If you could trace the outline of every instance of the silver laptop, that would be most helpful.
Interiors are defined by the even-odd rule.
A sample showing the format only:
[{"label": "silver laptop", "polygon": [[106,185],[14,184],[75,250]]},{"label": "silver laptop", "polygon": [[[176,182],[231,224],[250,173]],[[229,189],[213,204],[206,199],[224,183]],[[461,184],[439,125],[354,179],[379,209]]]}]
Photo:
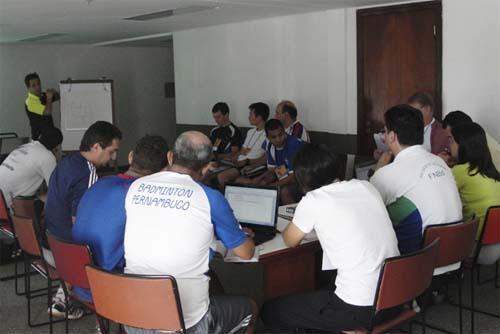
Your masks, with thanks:
[{"label": "silver laptop", "polygon": [[275,187],[253,186],[234,184],[229,184],[225,186],[225,196],[231,207],[237,220],[241,226],[251,228],[255,233],[254,241],[256,245],[275,238],[276,233],[277,215],[279,200],[279,190]]}]

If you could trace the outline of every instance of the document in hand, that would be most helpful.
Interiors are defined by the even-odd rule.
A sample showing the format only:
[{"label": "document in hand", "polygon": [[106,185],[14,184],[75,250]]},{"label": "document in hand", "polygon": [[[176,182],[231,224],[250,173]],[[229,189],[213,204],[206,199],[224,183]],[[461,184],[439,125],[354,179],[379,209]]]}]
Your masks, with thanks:
[{"label": "document in hand", "polygon": [[389,148],[385,143],[383,139],[384,138],[384,134],[382,133],[374,133],[373,135],[374,139],[377,149],[378,150],[382,152],[389,150]]}]

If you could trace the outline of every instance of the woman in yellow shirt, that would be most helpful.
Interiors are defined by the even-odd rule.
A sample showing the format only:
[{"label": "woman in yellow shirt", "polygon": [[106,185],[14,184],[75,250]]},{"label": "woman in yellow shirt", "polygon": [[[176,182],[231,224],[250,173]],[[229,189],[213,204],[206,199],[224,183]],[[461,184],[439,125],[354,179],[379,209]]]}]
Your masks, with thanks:
[{"label": "woman in yellow shirt", "polygon": [[[452,128],[450,140],[450,147],[452,156],[456,159],[457,163],[452,169],[457,185],[463,205],[463,215],[464,219],[471,218],[474,214],[480,219],[480,223],[477,235],[478,238],[483,227],[486,211],[491,206],[500,205],[500,174],[494,166],[487,144],[485,132],[479,124],[475,123],[466,123]],[[485,264],[488,262],[487,258],[492,261],[500,258],[500,244],[482,247],[479,262]]]}]

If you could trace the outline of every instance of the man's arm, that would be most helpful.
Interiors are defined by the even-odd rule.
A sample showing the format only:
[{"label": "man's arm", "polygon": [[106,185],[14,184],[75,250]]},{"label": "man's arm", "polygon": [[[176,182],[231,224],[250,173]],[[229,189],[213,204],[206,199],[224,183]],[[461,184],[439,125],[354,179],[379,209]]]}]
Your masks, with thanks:
[{"label": "man's arm", "polygon": [[300,242],[304,239],[305,235],[306,234],[299,229],[293,222],[292,222],[287,225],[287,226],[283,232],[283,239],[285,243],[288,247],[295,247],[300,244]]},{"label": "man's arm", "polygon": [[255,250],[255,246],[253,241],[251,238],[247,238],[245,242],[239,246],[233,249],[234,254],[243,259],[248,260],[252,258],[254,254]]},{"label": "man's arm", "polygon": [[283,186],[295,183],[296,181],[294,173],[293,173],[281,179],[276,182],[276,185]]}]

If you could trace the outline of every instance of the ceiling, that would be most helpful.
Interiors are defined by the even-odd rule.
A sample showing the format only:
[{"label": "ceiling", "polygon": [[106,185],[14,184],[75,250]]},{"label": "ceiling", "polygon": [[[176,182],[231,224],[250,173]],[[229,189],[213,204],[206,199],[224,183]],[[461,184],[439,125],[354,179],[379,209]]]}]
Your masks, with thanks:
[{"label": "ceiling", "polygon": [[[396,2],[396,0],[216,0],[212,1],[206,0],[63,0],[0,0],[0,43],[75,43],[104,45],[113,44],[123,44],[143,46],[157,46],[169,42],[171,32],[193,28],[262,18],[296,14],[331,9],[375,5],[383,3]],[[125,20],[125,18],[166,10],[174,10],[175,15],[146,21]]]}]

